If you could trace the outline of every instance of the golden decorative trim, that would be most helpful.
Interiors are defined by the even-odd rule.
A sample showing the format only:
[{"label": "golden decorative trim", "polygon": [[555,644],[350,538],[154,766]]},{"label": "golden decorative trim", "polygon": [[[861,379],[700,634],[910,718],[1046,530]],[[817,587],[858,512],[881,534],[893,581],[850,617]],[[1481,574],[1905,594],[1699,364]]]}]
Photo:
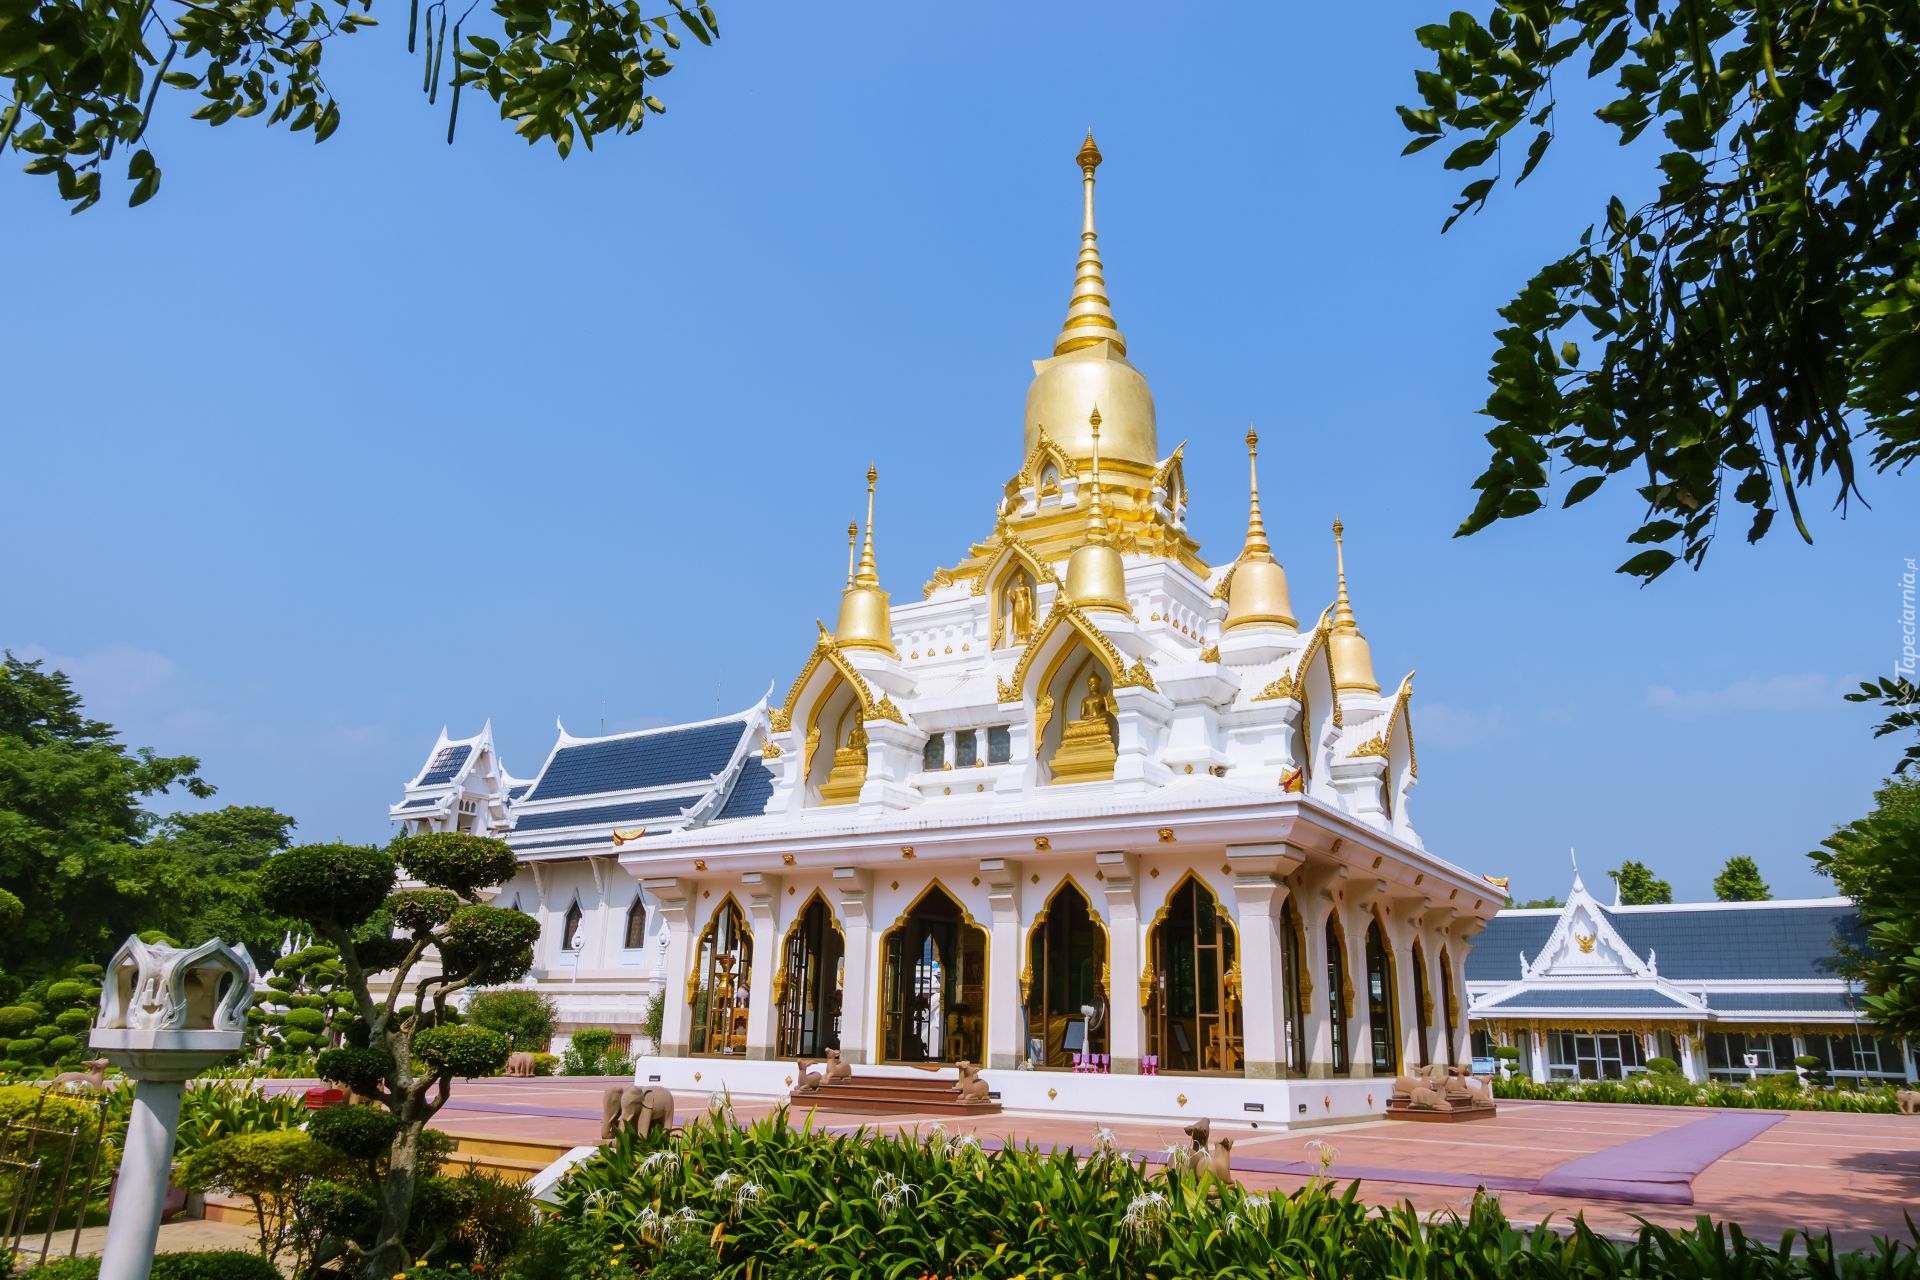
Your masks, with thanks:
[{"label": "golden decorative trim", "polygon": [[1573,934],[1573,938],[1582,954],[1591,954],[1594,950],[1597,940],[1597,934]]},{"label": "golden decorative trim", "polygon": [[1298,698],[1298,688],[1292,671],[1287,671],[1264,687],[1260,693],[1256,695],[1253,701],[1267,701]]},{"label": "golden decorative trim", "polygon": [[776,733],[784,733],[791,729],[791,721],[790,714],[783,708],[770,711],[770,731]]},{"label": "golden decorative trim", "polygon": [[1385,758],[1388,754],[1389,748],[1386,740],[1381,735],[1377,734],[1350,753],[1349,759],[1357,759],[1371,757]]},{"label": "golden decorative trim", "polygon": [[1221,660],[1218,645],[1208,645],[1202,648],[1198,656],[1200,661],[1210,663],[1217,663]]},{"label": "golden decorative trim", "polygon": [[1142,658],[1137,660],[1121,674],[1113,677],[1113,684],[1115,688],[1132,687],[1140,687],[1157,692],[1157,688]]},{"label": "golden decorative trim", "polygon": [[1171,843],[1175,842],[1175,831],[1171,828],[1160,828],[1157,833],[1160,843]]},{"label": "golden decorative trim", "polygon": [[883,694],[878,703],[873,706],[873,718],[884,719],[905,725],[904,715],[897,706],[893,704],[889,696]]},{"label": "golden decorative trim", "polygon": [[617,828],[612,828],[612,843],[616,848],[641,839],[646,833],[647,828],[643,827],[624,830]]},{"label": "golden decorative trim", "polygon": [[780,747],[769,739],[763,739],[761,754],[764,761],[779,758],[785,753]]},{"label": "golden decorative trim", "polygon": [[706,871],[706,863],[704,859],[696,859],[694,863],[694,869],[697,871]]},{"label": "golden decorative trim", "polygon": [[784,732],[790,727],[801,696],[809,680],[823,662],[831,665],[851,687],[859,703],[863,720],[890,719],[905,723],[896,707],[890,714],[882,712],[863,676],[845,657],[833,635],[816,619],[819,635],[814,649],[791,686],[782,708],[770,714],[775,732]]},{"label": "golden decorative trim", "polygon": [[1048,851],[1050,848],[1050,841],[1049,837],[1043,836],[1038,836],[1034,838],[1034,846],[1037,851]]},{"label": "golden decorative trim", "polygon": [[1415,672],[1411,670],[1404,678],[1394,697],[1393,703],[1389,711],[1385,740],[1388,747],[1392,744],[1396,725],[1401,717],[1405,716],[1409,767],[1408,771],[1410,776],[1417,778],[1417,755],[1415,751],[1409,706]]}]

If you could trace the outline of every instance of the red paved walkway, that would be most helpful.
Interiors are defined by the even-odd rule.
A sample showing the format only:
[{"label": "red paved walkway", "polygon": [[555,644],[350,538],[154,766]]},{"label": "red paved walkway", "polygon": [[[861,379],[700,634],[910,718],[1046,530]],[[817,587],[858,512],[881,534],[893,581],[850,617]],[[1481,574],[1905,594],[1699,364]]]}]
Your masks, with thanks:
[{"label": "red paved walkway", "polygon": [[[1511,1190],[1498,1193],[1508,1216],[1519,1223],[1583,1213],[1594,1228],[1619,1234],[1637,1229],[1636,1217],[1673,1226],[1690,1226],[1698,1213],[1737,1223],[1765,1239],[1790,1228],[1832,1231],[1842,1245],[1861,1245],[1880,1233],[1906,1237],[1903,1215],[1920,1197],[1920,1118],[1799,1112],[1716,1162],[1695,1180],[1693,1206],[1667,1206],[1573,1199]],[[1497,1118],[1452,1127],[1381,1121],[1314,1131],[1278,1131],[1216,1126],[1216,1136],[1233,1136],[1236,1173],[1247,1186],[1291,1190],[1304,1183],[1300,1175],[1260,1171],[1251,1165],[1311,1160],[1305,1144],[1318,1136],[1337,1150],[1334,1176],[1346,1169],[1396,1169],[1415,1176],[1489,1177],[1498,1181],[1529,1180],[1569,1160],[1701,1119],[1707,1109],[1578,1103],[1502,1102]],[[589,1144],[597,1139],[600,1094],[609,1082],[568,1079],[496,1080],[461,1082],[435,1124],[452,1133]],[[1084,1122],[1004,1115],[973,1121],[947,1121],[947,1132],[1048,1146],[1089,1144],[1092,1130]],[[1377,1204],[1410,1200],[1424,1212],[1462,1206],[1472,1195],[1471,1186],[1434,1186],[1372,1176],[1362,1182],[1362,1197]],[[1114,1124],[1120,1146],[1145,1154],[1184,1143],[1185,1117],[1162,1124]],[[913,1117],[816,1116],[816,1124],[910,1129]],[[705,1098],[686,1094],[678,1100],[683,1115],[705,1108]],[[736,1105],[742,1121],[767,1114],[769,1105]]]}]

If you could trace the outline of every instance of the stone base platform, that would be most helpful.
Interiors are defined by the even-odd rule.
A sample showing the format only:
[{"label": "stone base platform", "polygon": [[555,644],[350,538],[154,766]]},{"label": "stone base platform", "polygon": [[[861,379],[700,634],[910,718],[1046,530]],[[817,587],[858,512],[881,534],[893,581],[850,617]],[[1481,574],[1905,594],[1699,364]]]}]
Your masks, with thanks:
[{"label": "stone base platform", "polygon": [[1436,1124],[1450,1124],[1493,1118],[1497,1113],[1497,1106],[1491,1102],[1479,1103],[1455,1102],[1451,1109],[1445,1111],[1415,1107],[1390,1099],[1386,1111],[1386,1119]]},{"label": "stone base platform", "polygon": [[790,1104],[796,1112],[812,1109],[827,1112],[878,1115],[988,1116],[1002,1113],[999,1102],[963,1102],[954,1091],[954,1082],[936,1077],[860,1076],[857,1071],[853,1079],[790,1095]]}]

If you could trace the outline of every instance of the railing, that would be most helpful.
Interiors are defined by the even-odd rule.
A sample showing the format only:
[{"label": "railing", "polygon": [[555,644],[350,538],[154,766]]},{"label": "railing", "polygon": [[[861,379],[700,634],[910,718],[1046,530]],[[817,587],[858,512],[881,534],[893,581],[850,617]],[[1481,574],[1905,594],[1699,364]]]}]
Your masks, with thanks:
[{"label": "railing", "polygon": [[[36,1253],[34,1241],[38,1238],[36,1263],[77,1254],[89,1208],[108,1191],[110,1180],[101,1177],[108,1125],[106,1098],[97,1101],[92,1121],[64,1127],[42,1119],[45,1093],[30,1115],[0,1122],[0,1247],[32,1256]],[[56,1236],[64,1239],[64,1252],[56,1252]],[[71,1234],[66,1233],[63,1221],[71,1216]]]}]

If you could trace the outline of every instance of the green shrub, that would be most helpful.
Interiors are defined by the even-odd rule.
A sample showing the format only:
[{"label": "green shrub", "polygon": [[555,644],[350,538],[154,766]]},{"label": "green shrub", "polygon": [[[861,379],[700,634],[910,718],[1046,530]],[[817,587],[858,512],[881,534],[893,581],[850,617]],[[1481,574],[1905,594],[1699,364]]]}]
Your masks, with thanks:
[{"label": "green shrub", "polygon": [[1645,1065],[1649,1073],[1660,1076],[1681,1076],[1681,1066],[1676,1060],[1660,1056],[1656,1056],[1648,1059]]},{"label": "green shrub", "polygon": [[422,1029],[415,1036],[412,1043],[414,1056],[434,1070],[459,1078],[474,1078],[496,1074],[504,1065],[510,1051],[508,1037],[483,1027],[457,1026],[433,1026]]},{"label": "green shrub", "polygon": [[[278,1268],[256,1255],[238,1251],[205,1251],[181,1253],[161,1253],[153,1258],[150,1280],[282,1280]],[[52,1261],[21,1273],[21,1280],[98,1280],[101,1260],[95,1256]]]},{"label": "green shrub", "polygon": [[598,1075],[604,1074],[607,1054],[613,1043],[613,1032],[598,1028],[585,1028],[574,1032],[561,1058],[561,1073],[568,1076]]},{"label": "green shrub", "polygon": [[253,1205],[260,1256],[271,1259],[290,1251],[298,1270],[318,1243],[318,1228],[306,1214],[301,1195],[312,1182],[332,1179],[346,1163],[345,1157],[298,1128],[238,1134],[208,1143],[182,1161],[175,1176],[179,1185],[193,1191],[221,1190],[246,1197]]},{"label": "green shrub", "polygon": [[557,1019],[557,1011],[553,998],[531,990],[509,988],[477,992],[466,1009],[466,1020],[471,1025],[485,1027],[508,1036],[514,1050],[529,1052],[543,1051],[552,1037]]},{"label": "green shrub", "polygon": [[471,901],[481,889],[506,882],[518,871],[517,860],[509,847],[500,842],[464,833],[443,832],[396,839],[391,846],[395,857],[414,879],[446,888]]},{"label": "green shrub", "polygon": [[543,1052],[537,1052],[533,1054],[534,1060],[534,1073],[538,1076],[551,1076],[555,1075],[560,1063],[559,1055]]},{"label": "green shrub", "polygon": [[0,1007],[0,1039],[23,1035],[32,1027],[40,1022],[45,1012],[43,1007],[31,1004]]},{"label": "green shrub", "polygon": [[94,1015],[93,1009],[70,1008],[62,1011],[54,1017],[53,1024],[63,1033],[74,1035],[91,1027]]},{"label": "green shrub", "polygon": [[308,1132],[316,1140],[356,1160],[377,1161],[387,1154],[399,1127],[399,1120],[383,1107],[339,1104],[323,1108],[313,1113],[308,1122]]},{"label": "green shrub", "polygon": [[1505,1045],[1498,1045],[1493,1047],[1493,1055],[1496,1059],[1507,1062],[1517,1062],[1521,1056],[1521,1051],[1517,1046]]},{"label": "green shrub", "polygon": [[1537,1082],[1524,1078],[1493,1082],[1495,1097],[1547,1101],[1581,1101],[1706,1106],[1732,1108],[1867,1113],[1891,1113],[1898,1110],[1893,1085],[1862,1090],[1824,1090],[1800,1088],[1793,1074],[1768,1078],[1792,1081],[1761,1088],[1741,1083],[1713,1082],[1697,1085],[1680,1078],[1645,1073],[1625,1081]]}]

